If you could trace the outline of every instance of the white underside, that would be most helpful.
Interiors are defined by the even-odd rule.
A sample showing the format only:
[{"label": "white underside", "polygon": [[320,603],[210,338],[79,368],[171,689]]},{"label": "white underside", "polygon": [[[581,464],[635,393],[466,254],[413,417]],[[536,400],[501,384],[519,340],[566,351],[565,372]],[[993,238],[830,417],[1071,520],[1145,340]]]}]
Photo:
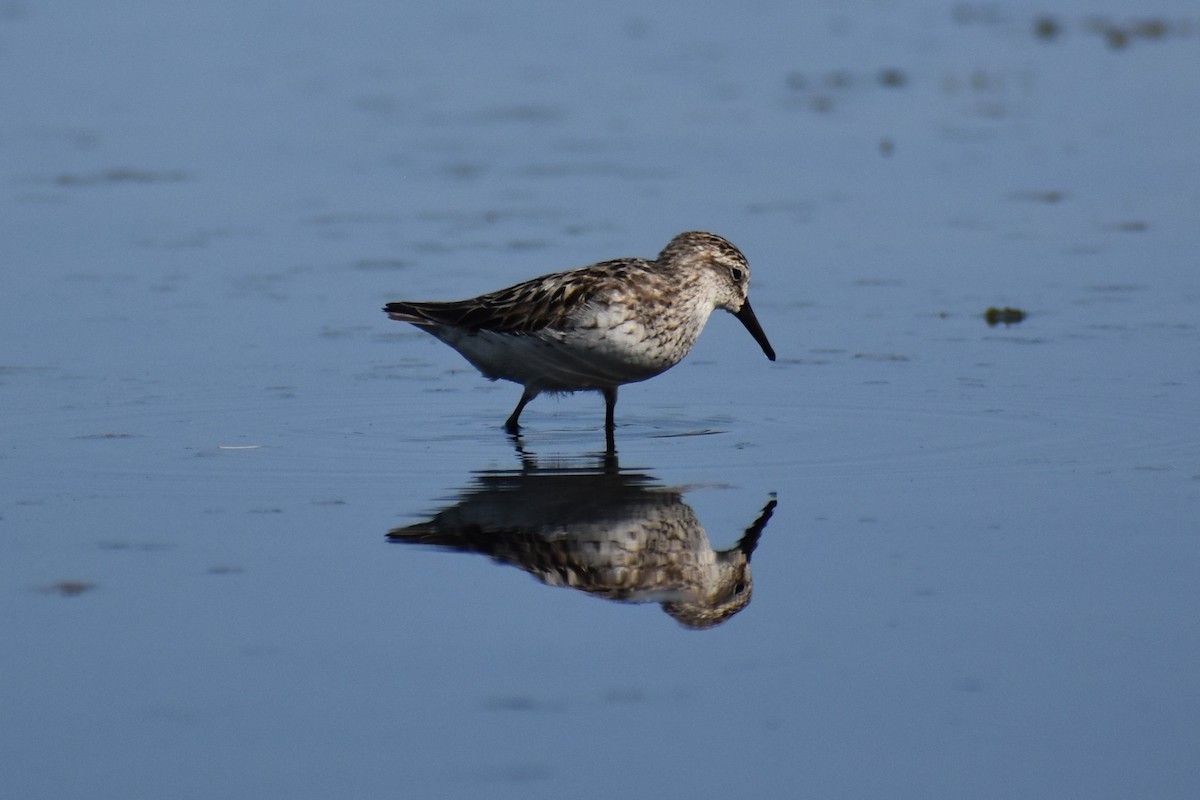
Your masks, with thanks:
[{"label": "white underside", "polygon": [[712,311],[712,306],[699,297],[690,312],[674,318],[674,326],[663,326],[660,319],[653,320],[654,334],[621,304],[588,305],[580,308],[568,324],[559,329],[548,329],[529,334],[511,334],[488,331],[471,331],[456,327],[426,324],[419,326],[457,350],[487,378],[515,381],[532,391],[566,392],[584,390],[604,390],[654,377],[678,363],[690,350]]},{"label": "white underside", "polygon": [[673,362],[628,349],[617,349],[612,341],[589,341],[585,331],[566,337],[549,337],[543,334],[515,335],[484,331],[468,333],[453,329],[429,329],[431,333],[451,345],[488,378],[514,381],[536,391],[571,391],[609,388],[650,378],[672,366]]}]

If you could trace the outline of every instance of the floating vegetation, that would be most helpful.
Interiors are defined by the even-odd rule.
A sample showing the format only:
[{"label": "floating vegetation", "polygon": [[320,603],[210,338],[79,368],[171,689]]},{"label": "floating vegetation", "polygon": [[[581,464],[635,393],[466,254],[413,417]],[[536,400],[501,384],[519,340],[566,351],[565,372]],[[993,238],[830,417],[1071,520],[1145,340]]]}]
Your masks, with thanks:
[{"label": "floating vegetation", "polygon": [[1000,324],[1007,326],[1021,323],[1026,318],[1026,312],[1022,310],[1005,306],[1004,308],[990,307],[986,310],[983,316],[988,325],[993,327]]}]

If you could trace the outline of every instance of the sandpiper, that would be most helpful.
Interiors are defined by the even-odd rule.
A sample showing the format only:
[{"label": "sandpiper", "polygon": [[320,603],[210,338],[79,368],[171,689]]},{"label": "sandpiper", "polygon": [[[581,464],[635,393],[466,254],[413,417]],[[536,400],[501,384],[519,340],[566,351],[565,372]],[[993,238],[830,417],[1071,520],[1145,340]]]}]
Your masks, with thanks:
[{"label": "sandpiper", "polygon": [[511,433],[519,432],[519,416],[526,405],[542,392],[600,391],[606,402],[606,429],[611,441],[618,385],[650,379],[680,362],[692,348],[713,310],[722,308],[737,316],[772,362],[776,356],[748,301],[749,266],[743,254],[726,239],[708,232],[684,232],[673,238],[655,259],[625,258],[546,275],[470,299],[450,302],[390,302],[384,309],[391,319],[411,323],[451,346],[490,380],[503,379],[521,384],[525,391],[504,426]]}]

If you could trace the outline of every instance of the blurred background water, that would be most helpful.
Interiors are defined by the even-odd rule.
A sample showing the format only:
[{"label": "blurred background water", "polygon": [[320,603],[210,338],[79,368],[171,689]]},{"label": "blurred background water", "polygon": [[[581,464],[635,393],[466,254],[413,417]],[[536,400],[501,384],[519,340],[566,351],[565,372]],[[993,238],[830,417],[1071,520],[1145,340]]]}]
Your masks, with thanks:
[{"label": "blurred background water", "polygon": [[[588,3],[95,3],[0,0],[0,597],[0,792],[6,797],[620,796],[1190,798],[1200,793],[1200,630],[1194,613],[1200,553],[1200,277],[1200,14],[1191,2],[1127,3]],[[653,254],[682,229],[709,229],[734,241],[751,260],[754,308],[781,358],[771,365],[733,318],[719,314],[683,365],[621,393],[616,461],[601,459],[603,404],[597,394],[539,399],[525,411],[519,449],[500,429],[520,389],[484,381],[450,349],[378,311],[387,299],[457,299],[597,259]],[[521,547],[612,541],[611,531],[687,530],[690,552],[734,551],[758,520],[750,603],[708,630],[688,630],[661,612],[662,586],[617,601],[548,584],[548,572],[430,543],[398,547],[386,534],[427,522],[465,517],[485,545],[516,529]],[[577,503],[541,475],[578,477]],[[1024,317],[989,326],[986,309],[1018,309]],[[662,505],[675,527],[638,523]]]}]

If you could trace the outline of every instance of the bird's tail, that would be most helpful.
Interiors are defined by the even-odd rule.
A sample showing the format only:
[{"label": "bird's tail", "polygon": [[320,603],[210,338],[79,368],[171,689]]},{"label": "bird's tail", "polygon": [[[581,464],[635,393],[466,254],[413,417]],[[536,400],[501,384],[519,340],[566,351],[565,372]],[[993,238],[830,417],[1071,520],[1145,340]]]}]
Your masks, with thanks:
[{"label": "bird's tail", "polygon": [[420,325],[433,322],[428,315],[422,311],[420,304],[400,301],[396,302],[389,302],[383,309],[390,319]]}]

